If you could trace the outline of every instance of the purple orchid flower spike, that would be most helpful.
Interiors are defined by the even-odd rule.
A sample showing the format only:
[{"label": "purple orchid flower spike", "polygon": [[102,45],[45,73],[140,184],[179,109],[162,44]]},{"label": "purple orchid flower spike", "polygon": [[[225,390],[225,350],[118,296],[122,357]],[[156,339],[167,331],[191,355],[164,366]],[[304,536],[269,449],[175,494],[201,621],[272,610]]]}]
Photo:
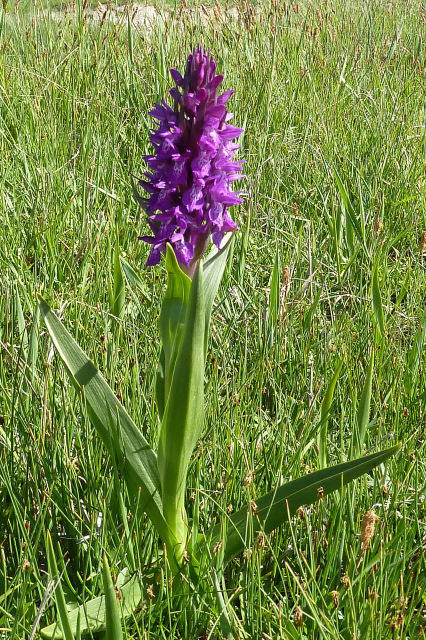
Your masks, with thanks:
[{"label": "purple orchid flower spike", "polygon": [[158,263],[169,242],[172,246],[178,261],[191,278],[197,264],[212,238],[218,249],[225,233],[236,230],[237,226],[231,217],[228,207],[243,202],[231,188],[231,183],[241,178],[241,165],[243,161],[235,162],[232,155],[240,146],[232,141],[239,137],[243,130],[228,124],[233,114],[227,112],[226,103],[235,91],[229,90],[218,96],[217,91],[224,77],[215,73],[216,65],[208,53],[198,44],[193,54],[189,54],[184,77],[172,67],[170,73],[177,86],[169,91],[174,101],[174,109],[164,101],[156,105],[150,114],[159,124],[152,132],[149,138],[155,149],[154,155],[144,156],[149,168],[139,185],[150,195],[145,198],[138,198],[148,215],[148,223],[154,235],[140,238],[153,246],[145,266],[152,266]]}]

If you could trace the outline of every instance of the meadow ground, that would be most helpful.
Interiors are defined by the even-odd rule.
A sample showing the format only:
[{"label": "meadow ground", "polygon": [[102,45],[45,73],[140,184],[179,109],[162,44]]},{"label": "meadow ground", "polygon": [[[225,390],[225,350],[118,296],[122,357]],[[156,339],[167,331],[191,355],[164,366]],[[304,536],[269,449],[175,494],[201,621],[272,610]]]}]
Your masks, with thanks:
[{"label": "meadow ground", "polygon": [[[170,4],[152,25],[131,25],[124,10],[122,22],[93,21],[80,3],[63,8],[61,19],[39,0],[27,5],[3,3],[0,22],[0,639],[19,640],[57,619],[54,595],[47,593],[46,532],[51,532],[70,609],[102,592],[100,560],[104,551],[115,576],[148,570],[161,551],[155,531],[146,519],[133,516],[135,508],[113,468],[50,342],[38,312],[36,293],[40,291],[107,378],[149,441],[156,443],[157,427],[153,389],[159,347],[157,321],[166,279],[164,265],[143,271],[149,248],[137,239],[148,230],[132,194],[130,176],[143,174],[142,156],[148,152],[149,110],[171,87],[168,66],[183,67],[187,54],[198,41],[209,47],[225,76],[224,89],[237,89],[231,101],[235,124],[245,129],[240,156],[245,158],[244,203],[234,212],[240,227],[215,308],[208,356],[205,428],[190,470],[189,517],[196,505],[201,529],[207,530],[222,514],[241,507],[279,483],[318,468],[318,435],[321,431],[321,406],[328,386],[343,358],[329,417],[326,447],[329,465],[351,458],[360,444],[366,452],[402,442],[401,454],[356,482],[305,510],[268,538],[247,540],[247,551],[229,564],[222,582],[235,638],[375,639],[422,638],[426,633],[425,378],[423,374],[425,311],[426,205],[426,93],[425,6],[411,0],[296,3],[216,5],[209,13],[195,3],[190,13]],[[163,581],[156,597],[146,596],[125,627],[128,638],[221,638],[215,584],[182,600]],[[126,284],[125,313],[118,326],[110,311],[114,247],[117,237],[121,255],[135,271]],[[371,410],[364,442],[359,443],[358,407],[373,349],[375,358]],[[362,517],[373,508],[378,517],[368,548],[361,545]]]}]

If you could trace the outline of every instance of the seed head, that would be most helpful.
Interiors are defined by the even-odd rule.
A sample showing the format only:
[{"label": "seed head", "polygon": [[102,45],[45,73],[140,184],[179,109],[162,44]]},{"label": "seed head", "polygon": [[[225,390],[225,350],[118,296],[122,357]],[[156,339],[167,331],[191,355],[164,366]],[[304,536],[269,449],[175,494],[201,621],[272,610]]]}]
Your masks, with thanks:
[{"label": "seed head", "polygon": [[426,248],[426,231],[423,231],[421,237],[419,249],[420,254],[422,254],[425,252]]},{"label": "seed head", "polygon": [[303,613],[302,609],[298,606],[296,606],[294,613],[294,620],[299,628],[301,628],[303,625]]},{"label": "seed head", "polygon": [[362,550],[364,553],[367,549],[374,534],[375,528],[375,523],[379,518],[373,510],[369,510],[369,511],[365,513],[362,520],[361,529],[361,534]]},{"label": "seed head", "polygon": [[349,589],[350,585],[350,578],[348,574],[346,573],[341,579],[342,584],[344,585],[346,589]]},{"label": "seed head", "polygon": [[380,234],[381,234],[383,226],[382,219],[379,217],[377,217],[374,228],[374,232],[377,238]]}]

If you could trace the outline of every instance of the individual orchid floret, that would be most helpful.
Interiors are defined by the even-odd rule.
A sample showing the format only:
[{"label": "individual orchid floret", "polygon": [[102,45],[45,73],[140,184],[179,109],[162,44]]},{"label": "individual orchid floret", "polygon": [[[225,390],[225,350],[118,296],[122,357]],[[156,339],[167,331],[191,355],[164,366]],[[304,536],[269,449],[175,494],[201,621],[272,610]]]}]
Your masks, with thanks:
[{"label": "individual orchid floret", "polygon": [[227,123],[234,115],[227,112],[226,103],[235,91],[229,90],[218,96],[217,91],[224,77],[216,72],[216,64],[200,45],[188,57],[184,77],[172,67],[170,73],[177,86],[169,91],[174,101],[173,109],[164,100],[149,113],[158,123],[157,128],[152,130],[150,140],[154,147],[154,155],[144,156],[149,169],[139,184],[149,195],[144,198],[138,198],[148,215],[148,222],[153,235],[140,238],[152,245],[146,266],[153,266],[160,261],[161,253],[165,253],[167,243],[171,244],[179,263],[188,269],[190,276],[212,238],[218,249],[225,234],[238,228],[229,212],[229,207],[242,202],[230,185],[241,177],[241,161],[235,163],[233,156],[239,145],[233,142],[244,131]]}]

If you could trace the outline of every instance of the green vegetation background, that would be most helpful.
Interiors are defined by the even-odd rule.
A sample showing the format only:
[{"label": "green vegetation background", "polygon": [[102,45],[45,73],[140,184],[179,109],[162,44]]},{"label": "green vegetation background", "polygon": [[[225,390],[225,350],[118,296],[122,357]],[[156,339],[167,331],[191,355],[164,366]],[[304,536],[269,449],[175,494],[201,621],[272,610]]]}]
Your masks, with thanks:
[{"label": "green vegetation background", "polygon": [[[237,89],[231,103],[237,125],[245,128],[241,154],[246,160],[245,203],[235,212],[240,230],[215,309],[208,367],[206,425],[190,472],[189,513],[197,491],[200,526],[206,530],[227,511],[241,507],[279,483],[318,468],[317,439],[323,394],[343,357],[327,434],[330,464],[352,457],[356,442],[357,408],[373,346],[376,360],[370,421],[364,450],[383,448],[402,440],[402,453],[389,464],[308,510],[267,540],[247,540],[248,551],[230,564],[223,583],[236,613],[231,622],[239,638],[377,639],[425,637],[425,387],[422,367],[425,300],[425,180],[426,10],[421,2],[332,1],[310,4],[217,5],[208,10],[199,5],[165,8],[156,20],[133,29],[124,10],[121,23],[94,23],[80,3],[52,16],[44,4],[6,6],[0,17],[0,638],[28,638],[47,587],[45,533],[50,529],[63,573],[62,581],[70,607],[102,593],[101,556],[106,551],[115,575],[124,569],[146,571],[161,551],[150,523],[134,518],[124,487],[114,479],[111,464],[38,319],[35,296],[38,291],[57,309],[66,326],[107,378],[150,442],[156,442],[157,428],[153,396],[155,365],[159,352],[157,321],[165,283],[164,267],[142,271],[149,248],[137,240],[148,229],[131,193],[130,176],[143,174],[142,156],[149,152],[149,110],[171,87],[168,66],[183,67],[187,53],[198,41],[209,47],[225,76],[224,87]],[[127,627],[128,638],[218,638],[218,613],[213,593],[195,593],[183,604],[165,585],[161,597],[147,597]],[[125,317],[118,325],[109,311],[116,229],[121,253],[141,278],[127,288]],[[361,517],[373,506],[379,518],[368,550],[361,552]],[[41,625],[57,619],[51,597],[43,608]],[[274,264],[280,277],[271,279]]]}]

